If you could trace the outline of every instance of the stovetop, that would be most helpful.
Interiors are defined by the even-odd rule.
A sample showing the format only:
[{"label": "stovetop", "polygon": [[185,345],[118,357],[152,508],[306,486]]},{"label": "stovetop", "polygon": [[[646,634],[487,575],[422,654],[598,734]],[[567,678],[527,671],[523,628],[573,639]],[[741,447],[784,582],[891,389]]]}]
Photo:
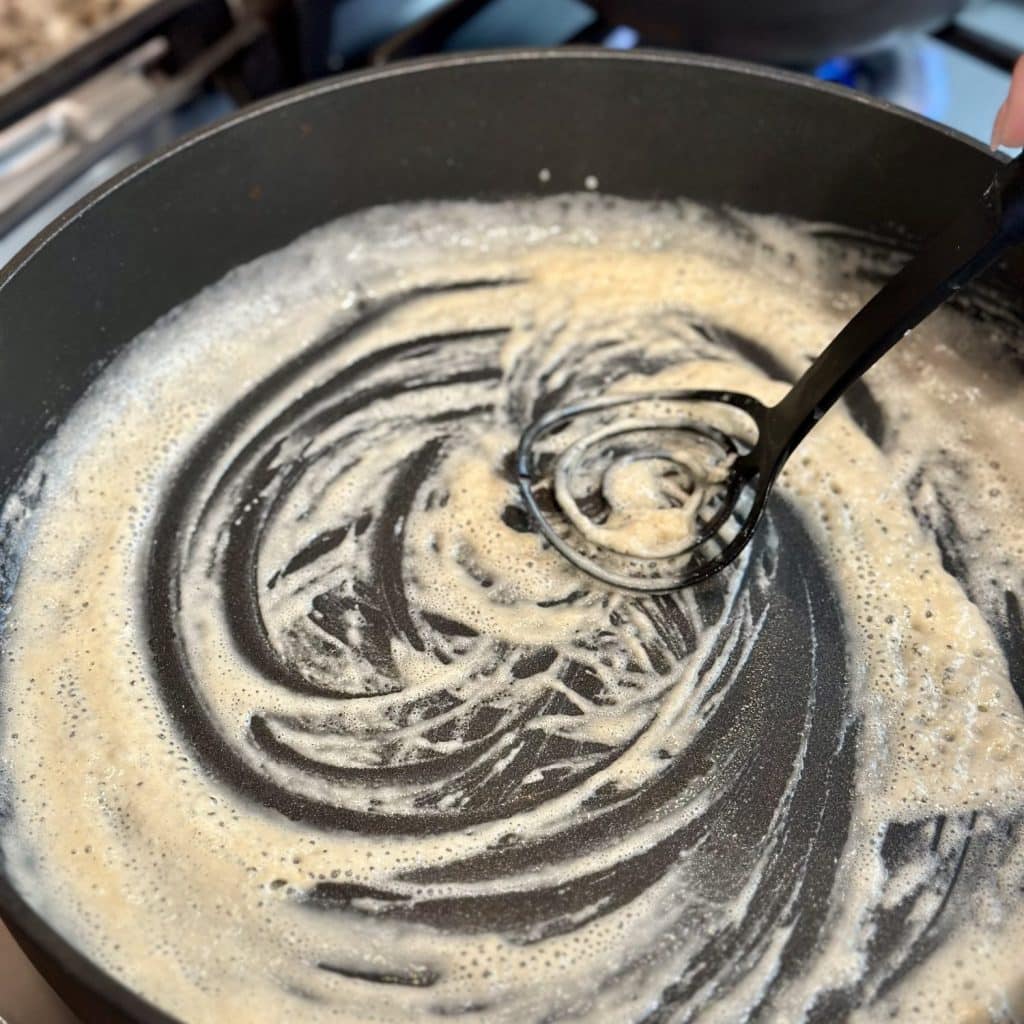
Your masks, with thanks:
[{"label": "stovetop", "polygon": [[[77,85],[43,111],[31,113],[36,122],[16,136],[17,125],[0,126],[0,266],[60,212],[112,174],[186,132],[224,115],[244,102],[311,78],[359,67],[389,51],[402,53],[402,45],[392,45],[405,29],[453,2],[441,0],[290,0],[303,9],[305,20],[288,32],[300,38],[292,56],[268,62],[266,50],[244,54],[247,80],[240,86],[237,73],[229,83],[214,75],[180,102],[163,111],[158,89],[143,93],[158,78],[148,72],[161,55],[147,57],[136,50],[118,59],[128,69],[102,87]],[[986,141],[993,117],[1007,90],[1009,58],[1024,50],[1024,0],[989,0],[972,4],[956,21],[929,35],[922,32],[893,37],[875,51],[856,57],[840,54],[805,72],[883,97]],[[415,52],[450,51],[513,46],[549,46],[585,41],[623,50],[650,42],[628,25],[607,25],[584,0],[461,0],[477,12],[437,38],[428,36]],[[42,191],[15,218],[5,214],[12,173],[26,178],[24,137],[32,137],[42,166],[54,159],[52,150],[92,149],[97,153],[57,188]],[[128,86],[140,93],[140,102],[158,108],[138,130],[104,150],[92,144],[91,123],[110,97],[123,96]],[[193,8],[208,24],[216,24],[213,6],[242,9],[259,3],[251,0],[173,0],[174,8]],[[176,23],[167,32],[172,44],[183,34]],[[162,68],[161,89],[175,79]],[[271,22],[270,36],[282,36]],[[303,34],[315,43],[302,44]]]},{"label": "stovetop", "polygon": [[[274,23],[270,25],[271,42],[255,60],[247,48],[244,75],[200,77],[172,103],[151,103],[151,116],[107,148],[82,146],[84,154],[97,153],[57,188],[39,190],[39,198],[0,232],[0,266],[63,209],[118,171],[184,133],[225,115],[249,99],[308,78],[361,66],[383,51],[403,52],[401,32],[442,6],[442,0],[318,0],[307,4],[306,21],[299,24],[297,58],[290,61],[273,54]],[[973,4],[953,22],[931,33],[920,32],[895,37],[867,55],[838,54],[805,72],[883,97],[986,142],[994,115],[1006,94],[1012,57],[1024,51],[1024,0],[989,0]],[[429,48],[444,51],[513,46],[551,46],[583,41],[625,50],[647,43],[630,25],[605,25],[582,0],[475,0],[478,12],[439,39],[429,40]],[[74,1024],[75,1018],[48,988],[0,924],[0,1024]],[[67,98],[83,83],[78,81],[47,107],[28,114],[37,136],[40,124],[49,132],[45,146],[80,145],[68,115],[80,109]],[[12,145],[13,124],[0,129],[0,216],[9,176],[24,172],[24,134]],[[193,4],[208,20],[218,3],[226,10],[242,9],[247,0],[206,0]],[[129,64],[117,89],[126,81],[144,90],[154,83],[140,78],[150,67]],[[76,126],[87,144],[91,138],[87,124]],[[302,48],[302,32],[317,46]],[[110,94],[91,86],[93,99]],[[151,39],[142,44],[160,58]],[[189,3],[163,4],[184,11]]]}]

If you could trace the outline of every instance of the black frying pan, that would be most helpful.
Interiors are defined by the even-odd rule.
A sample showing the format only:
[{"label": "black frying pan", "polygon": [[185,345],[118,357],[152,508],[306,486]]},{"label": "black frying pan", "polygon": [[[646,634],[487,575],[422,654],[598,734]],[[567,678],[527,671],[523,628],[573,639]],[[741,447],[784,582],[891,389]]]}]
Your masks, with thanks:
[{"label": "black frying pan", "polygon": [[[21,253],[0,277],[0,500],[102,366],[145,326],[237,265],[279,247],[326,220],[373,204],[425,198],[509,196],[541,191],[537,169],[548,167],[555,186],[574,190],[595,174],[605,192],[643,198],[680,196],[898,234],[920,235],[942,222],[945,208],[966,190],[980,190],[991,174],[994,157],[961,136],[873,100],[801,78],[715,60],[580,50],[455,57],[353,75],[276,99],[182,143],[138,169],[128,171],[75,207]],[[50,980],[89,1019],[166,1020],[68,946],[11,888],[0,865],[0,912]],[[842,636],[837,634],[829,658],[842,659]],[[1019,262],[1004,272],[1017,283],[1023,275]]]},{"label": "black frying pan", "polygon": [[810,66],[835,55],[863,51],[885,44],[894,32],[932,29],[949,21],[965,6],[966,0],[710,0],[590,0],[610,24],[626,24],[637,29],[643,39],[662,45],[793,66]]}]

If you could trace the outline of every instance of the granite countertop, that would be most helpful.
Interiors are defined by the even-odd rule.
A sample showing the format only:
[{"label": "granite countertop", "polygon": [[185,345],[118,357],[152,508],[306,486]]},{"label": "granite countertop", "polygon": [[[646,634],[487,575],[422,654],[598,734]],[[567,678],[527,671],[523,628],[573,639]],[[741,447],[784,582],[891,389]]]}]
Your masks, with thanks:
[{"label": "granite countertop", "polygon": [[151,0],[0,0],[0,88],[16,77],[62,55],[105,26],[148,4]]}]

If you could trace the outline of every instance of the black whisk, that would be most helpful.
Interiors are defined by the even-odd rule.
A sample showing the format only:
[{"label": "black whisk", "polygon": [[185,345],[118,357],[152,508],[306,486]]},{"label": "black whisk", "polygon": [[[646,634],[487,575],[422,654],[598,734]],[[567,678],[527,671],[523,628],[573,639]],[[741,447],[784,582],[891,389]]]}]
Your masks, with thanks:
[{"label": "black whisk", "polygon": [[[1000,167],[987,189],[934,237],[854,316],[778,404],[768,407],[750,395],[731,391],[693,390],[599,397],[547,413],[523,431],[517,454],[517,472],[526,506],[548,541],[572,563],[607,584],[645,592],[665,592],[693,585],[720,571],[737,557],[751,539],[773,485],[787,459],[811,429],[851,385],[909,331],[1012,246],[1024,241],[1024,159],[1024,155]],[[606,508],[612,467],[624,460],[652,462],[659,506],[686,510],[688,497],[696,499],[691,528],[674,546],[660,542],[656,550],[603,543],[606,531],[598,520],[590,529],[584,519],[587,502]],[[567,431],[573,439],[560,456],[543,451],[544,443]],[[653,403],[673,412],[653,418],[644,411]],[[571,478],[574,468],[583,479],[583,494],[575,494]],[[641,411],[639,416],[615,422],[625,406]],[[704,470],[697,468],[687,451],[704,455]]]}]

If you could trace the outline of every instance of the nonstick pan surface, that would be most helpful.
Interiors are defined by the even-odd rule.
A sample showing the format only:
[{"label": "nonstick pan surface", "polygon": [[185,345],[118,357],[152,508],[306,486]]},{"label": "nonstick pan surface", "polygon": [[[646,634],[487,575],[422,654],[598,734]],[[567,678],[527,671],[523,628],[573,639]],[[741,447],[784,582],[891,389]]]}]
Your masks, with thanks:
[{"label": "nonstick pan surface", "polygon": [[[981,188],[994,167],[992,155],[954,133],[869,99],[797,77],[716,60],[581,50],[451,57],[355,75],[280,97],[185,141],[88,197],[19,255],[0,277],[0,497],[16,485],[29,463],[98,373],[138,332],[224,273],[342,214],[378,204],[429,198],[496,198],[578,189],[592,176],[608,194],[647,199],[678,197],[791,216],[900,237],[924,235],[965,190]],[[846,836],[857,736],[847,717],[845,640],[825,566],[810,560],[799,577],[780,577],[768,611],[770,673],[752,662],[748,687],[787,681],[756,699],[773,711],[750,750],[763,750],[764,802],[781,798],[785,723],[800,722],[813,690],[820,713],[808,721],[801,741],[817,752],[802,779],[793,831],[791,897],[805,901],[786,968],[797,973],[814,942]],[[62,993],[94,1019],[99,1012],[145,1021],[166,1019],[71,948],[16,892],[0,867],[0,910]],[[434,908],[434,924],[450,912],[488,915],[510,929],[527,919],[568,921],[589,900],[626,902],[659,871],[660,852],[601,879],[601,892],[534,892],[475,908]],[[343,821],[243,772],[196,721],[192,707],[176,720],[212,773],[250,799],[316,827],[365,827],[386,837],[409,823]],[[147,596],[154,626],[153,655],[165,673],[175,676],[173,614],[161,593],[171,569],[161,563],[159,533],[152,592]],[[904,964],[927,954],[894,924],[886,946],[877,948],[877,971],[887,971],[897,950]],[[926,821],[894,829],[889,846],[894,866],[939,825]],[[631,806],[628,813],[643,816],[672,795],[672,777]],[[820,1012],[841,1014],[859,999],[855,990],[833,993]],[[780,510],[777,529],[804,547],[800,524]],[[678,783],[693,777],[709,748],[680,761]],[[1003,629],[1007,658],[1020,671],[1019,634]],[[962,852],[971,842],[971,822],[953,822]],[[706,960],[738,952],[713,941],[704,952]],[[15,583],[15,560],[8,560],[2,583],[5,595]],[[179,673],[169,685],[187,700],[189,681]],[[1011,284],[1022,278],[1016,261],[1002,271]],[[804,638],[813,633],[818,642],[812,666]],[[936,885],[956,886],[956,875],[937,873]],[[765,890],[765,915],[779,894]],[[798,807],[815,808],[813,828]]]}]

